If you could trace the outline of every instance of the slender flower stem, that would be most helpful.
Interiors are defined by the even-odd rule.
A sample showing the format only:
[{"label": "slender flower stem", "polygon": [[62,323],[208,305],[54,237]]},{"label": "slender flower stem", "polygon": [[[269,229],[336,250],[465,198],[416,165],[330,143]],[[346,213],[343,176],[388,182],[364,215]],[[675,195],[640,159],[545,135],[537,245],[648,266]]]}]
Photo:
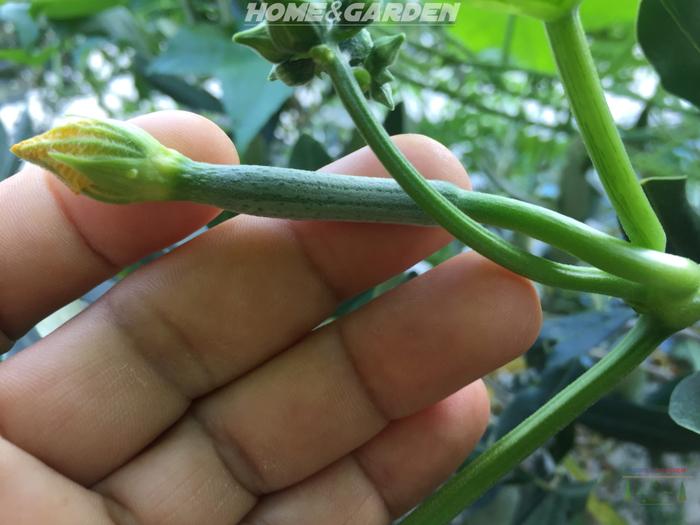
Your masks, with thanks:
[{"label": "slender flower stem", "polygon": [[608,106],[577,10],[573,10],[561,18],[545,24],[551,45],[568,98],[590,156],[617,213],[624,229],[633,244],[664,252],[666,244],[665,233],[641,187]]},{"label": "slender flower stem", "polygon": [[651,318],[642,316],[634,327],[604,358],[573,382],[517,427],[494,444],[402,521],[400,525],[445,525],[464,509],[475,501],[503,476],[509,472],[557,432],[574,420],[585,410],[599,399],[635,368],[673,332]]}]

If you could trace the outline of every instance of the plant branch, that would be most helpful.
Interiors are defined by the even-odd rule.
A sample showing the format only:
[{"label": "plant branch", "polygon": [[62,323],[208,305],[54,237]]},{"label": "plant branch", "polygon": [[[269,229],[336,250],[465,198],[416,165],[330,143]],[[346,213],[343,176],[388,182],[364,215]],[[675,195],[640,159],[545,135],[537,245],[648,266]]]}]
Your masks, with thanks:
[{"label": "plant branch", "polygon": [[532,415],[494,444],[401,522],[401,525],[444,525],[481,496],[503,476],[514,468],[558,431],[573,421],[585,410],[613,388],[618,382],[645,360],[673,331],[665,328],[652,318],[643,316],[629,333],[600,361],[549,401]]},{"label": "plant branch", "polygon": [[604,94],[577,11],[573,11],[560,19],[546,24],[547,32],[566,92],[590,156],[599,174],[608,195],[631,242],[647,248],[664,251],[666,244],[665,233],[640,185],[613,119]]},{"label": "plant branch", "polygon": [[533,255],[512,245],[491,232],[466,215],[453,203],[430,185],[397,148],[384,129],[372,115],[367,102],[348,65],[343,61],[338,50],[322,45],[311,49],[311,55],[325,72],[329,75],[339,96],[361,134],[380,161],[408,195],[414,200],[419,207],[458,239],[493,261],[514,272],[547,285],[576,290],[588,290],[595,288],[600,293],[619,294],[619,283],[616,278],[605,273],[591,273],[590,269],[556,263]]}]

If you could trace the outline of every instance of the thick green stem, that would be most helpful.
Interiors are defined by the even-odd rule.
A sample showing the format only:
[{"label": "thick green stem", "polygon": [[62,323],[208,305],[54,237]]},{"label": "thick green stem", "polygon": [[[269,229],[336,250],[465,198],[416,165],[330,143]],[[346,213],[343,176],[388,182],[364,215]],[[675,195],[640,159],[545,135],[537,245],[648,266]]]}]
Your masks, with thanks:
[{"label": "thick green stem", "polygon": [[458,514],[482,495],[502,477],[514,468],[558,431],[570,423],[592,404],[613,388],[617,383],[635,368],[665,339],[673,332],[649,317],[641,317],[635,326],[606,356],[517,427],[494,444],[401,522],[401,525],[445,525]]},{"label": "thick green stem", "polygon": [[590,156],[627,235],[633,244],[664,252],[666,243],[665,233],[642,189],[610,112],[577,11],[576,9],[558,20],[545,23],[551,45],[568,98]]},{"label": "thick green stem", "polygon": [[[263,166],[226,166],[189,162],[181,175],[174,198],[210,204],[239,213],[292,219],[337,220],[427,225],[436,225],[435,220],[418,207],[393,179],[350,176]],[[464,190],[444,181],[429,181],[430,186],[475,221],[520,232],[568,252],[600,269],[622,278],[615,285],[618,289],[618,295],[634,302],[641,300],[645,290],[631,281],[645,284],[656,289],[686,291],[697,287],[698,278],[690,272],[696,266],[689,260],[633,246],[557,212],[509,198]],[[604,281],[606,275],[589,268],[592,277],[595,272]],[[689,276],[685,276],[683,268],[687,268]],[[609,285],[614,283],[608,276]]]}]

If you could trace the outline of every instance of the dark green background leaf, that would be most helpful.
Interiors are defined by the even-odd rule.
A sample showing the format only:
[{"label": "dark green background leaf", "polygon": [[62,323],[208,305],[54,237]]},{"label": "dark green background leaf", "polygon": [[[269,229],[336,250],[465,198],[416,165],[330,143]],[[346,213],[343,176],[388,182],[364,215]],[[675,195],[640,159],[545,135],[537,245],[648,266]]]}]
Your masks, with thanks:
[{"label": "dark green background leaf", "polygon": [[679,425],[700,434],[700,371],[682,380],[674,390],[672,394],[669,409],[669,413],[672,419]]},{"label": "dark green background leaf", "polygon": [[307,170],[317,170],[333,161],[324,146],[308,134],[302,134],[299,138],[294,146],[290,155],[289,166],[291,168]]},{"label": "dark green background leaf", "polygon": [[[152,62],[146,72],[150,75],[173,76],[213,77],[220,81],[223,91],[222,104],[231,121],[231,127],[238,150],[244,152],[254,137],[292,94],[293,90],[280,82],[271,82],[267,78],[271,66],[251,50],[233,43],[228,33],[211,26],[182,27],[170,41],[167,50]],[[204,100],[205,95],[200,93],[199,102],[211,105],[211,101]]]},{"label": "dark green background leaf", "polygon": [[700,263],[700,218],[689,202],[686,193],[687,178],[683,177],[673,178],[652,178],[642,181],[643,187],[653,206],[667,234],[668,242],[668,251],[677,255],[688,257]]},{"label": "dark green background leaf", "polygon": [[638,21],[638,34],[639,42],[646,56],[660,75],[663,85],[668,91],[688,100],[700,108],[700,12],[698,0],[643,0],[640,9]]}]

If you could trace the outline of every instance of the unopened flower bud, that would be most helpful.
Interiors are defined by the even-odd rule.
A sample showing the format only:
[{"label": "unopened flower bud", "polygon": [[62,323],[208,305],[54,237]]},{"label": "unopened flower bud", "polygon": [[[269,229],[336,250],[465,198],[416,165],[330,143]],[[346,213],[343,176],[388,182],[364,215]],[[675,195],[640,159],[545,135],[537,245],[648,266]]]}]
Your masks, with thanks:
[{"label": "unopened flower bud", "polygon": [[54,173],[75,193],[82,193],[99,200],[115,203],[123,203],[172,199],[177,187],[179,174],[183,172],[189,160],[179,153],[164,146],[144,130],[132,124],[110,120],[83,119],[57,127],[43,134],[22,142],[12,147],[12,152],[27,161],[45,168]]},{"label": "unopened flower bud", "polygon": [[372,74],[376,74],[389,67],[393,64],[398,56],[399,51],[405,39],[405,35],[402,33],[397,35],[381,37],[374,41],[374,45],[366,61],[366,67]]}]

